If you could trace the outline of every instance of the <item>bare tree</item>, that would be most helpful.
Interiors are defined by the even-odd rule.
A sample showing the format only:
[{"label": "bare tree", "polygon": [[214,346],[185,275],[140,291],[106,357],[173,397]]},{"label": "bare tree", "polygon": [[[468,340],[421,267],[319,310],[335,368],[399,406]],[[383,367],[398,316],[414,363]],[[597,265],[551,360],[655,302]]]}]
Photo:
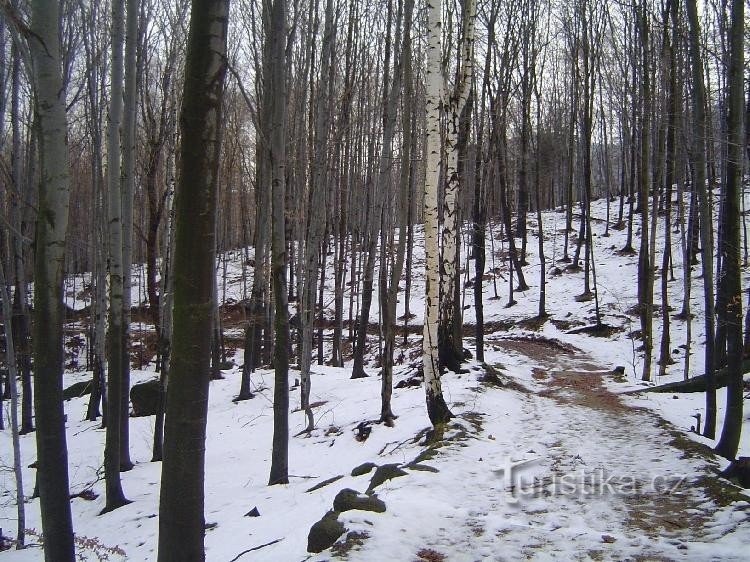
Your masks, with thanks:
[{"label": "bare tree", "polygon": [[184,93],[180,118],[181,138],[179,174],[175,205],[176,221],[174,268],[174,316],[170,384],[167,394],[164,453],[160,496],[158,561],[205,561],[204,480],[205,446],[209,383],[210,345],[212,327],[211,306],[215,280],[214,268],[218,174],[221,143],[222,114],[228,21],[229,0],[193,0],[187,46]]}]

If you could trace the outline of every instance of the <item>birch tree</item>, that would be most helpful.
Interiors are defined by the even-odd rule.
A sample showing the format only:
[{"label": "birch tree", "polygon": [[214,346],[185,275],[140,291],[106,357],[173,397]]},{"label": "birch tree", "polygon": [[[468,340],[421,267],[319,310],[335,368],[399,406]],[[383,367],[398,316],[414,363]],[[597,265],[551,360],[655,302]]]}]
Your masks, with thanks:
[{"label": "birch tree", "polygon": [[[445,140],[446,168],[445,198],[443,207],[442,254],[441,262],[444,269],[440,278],[439,351],[441,365],[457,372],[463,359],[463,348],[460,336],[461,319],[457,314],[457,273],[460,268],[458,248],[458,200],[460,181],[458,162],[458,151],[459,121],[468,100],[474,74],[474,43],[476,12],[476,0],[466,0],[463,13],[459,68],[455,85],[447,99],[442,99],[442,94],[448,91],[446,85],[441,87],[441,101],[444,107],[448,123]],[[434,3],[439,0],[427,0]]]},{"label": "birch tree", "polygon": [[428,36],[425,84],[426,128],[426,170],[424,186],[425,275],[426,285],[425,289],[426,305],[423,333],[423,360],[424,382],[428,415],[434,426],[447,422],[453,415],[450,411],[443,397],[439,362],[438,331],[440,304],[440,281],[438,231],[438,190],[441,152],[440,119],[442,80],[441,62],[442,54],[442,14],[439,0],[427,0],[427,22]]}]

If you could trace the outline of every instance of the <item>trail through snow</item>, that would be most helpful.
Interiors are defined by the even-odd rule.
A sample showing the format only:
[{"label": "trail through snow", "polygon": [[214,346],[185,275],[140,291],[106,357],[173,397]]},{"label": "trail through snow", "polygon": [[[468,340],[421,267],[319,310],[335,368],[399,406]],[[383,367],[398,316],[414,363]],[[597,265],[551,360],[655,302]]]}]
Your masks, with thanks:
[{"label": "trail through snow", "polygon": [[747,502],[729,505],[727,500],[738,499],[735,490],[716,481],[716,467],[706,449],[682,438],[669,424],[648,410],[629,407],[603,385],[603,377],[613,374],[594,370],[593,361],[577,350],[549,348],[545,358],[543,341],[506,340],[507,345],[537,365],[530,383],[539,393],[513,391],[516,412],[493,412],[486,403],[498,389],[483,387],[460,417],[453,435],[437,442],[435,459],[427,462],[441,472],[424,472],[393,481],[381,496],[387,503],[393,519],[376,523],[373,535],[357,552],[349,553],[350,560],[372,560],[375,552],[394,552],[393,560],[434,559],[463,561],[531,559],[536,560],[594,559],[615,560],[745,560],[734,539],[722,539],[747,518]]}]

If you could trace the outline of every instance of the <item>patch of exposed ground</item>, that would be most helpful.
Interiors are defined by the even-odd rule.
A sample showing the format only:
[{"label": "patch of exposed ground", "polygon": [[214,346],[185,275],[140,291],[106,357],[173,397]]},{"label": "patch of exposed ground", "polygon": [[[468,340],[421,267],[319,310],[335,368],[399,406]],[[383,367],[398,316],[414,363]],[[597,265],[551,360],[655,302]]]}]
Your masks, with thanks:
[{"label": "patch of exposed ground", "polygon": [[[652,538],[672,537],[678,548],[683,548],[681,540],[698,540],[711,534],[711,524],[717,508],[734,506],[745,514],[741,519],[747,520],[750,513],[747,498],[739,488],[720,478],[712,452],[704,445],[693,441],[653,412],[624,404],[621,398],[607,389],[603,380],[604,372],[590,372],[596,368],[580,350],[551,341],[534,340],[500,340],[499,344],[549,367],[553,353],[564,357],[566,366],[570,368],[571,358],[580,363],[580,370],[550,370],[537,367],[533,369],[533,378],[548,385],[539,395],[553,399],[559,404],[595,410],[600,414],[600,427],[581,428],[572,424],[567,429],[567,433],[576,432],[582,440],[591,432],[604,433],[603,442],[607,442],[625,458],[633,454],[628,445],[642,442],[644,435],[643,428],[655,428],[660,442],[654,448],[653,456],[666,455],[664,449],[672,449],[674,458],[699,459],[703,461],[703,469],[697,474],[665,478],[656,487],[654,477],[647,472],[632,475],[632,488],[617,498],[623,502],[627,515],[627,528]],[[620,470],[622,466],[611,466],[610,471]],[[553,467],[558,464],[552,459]]]}]

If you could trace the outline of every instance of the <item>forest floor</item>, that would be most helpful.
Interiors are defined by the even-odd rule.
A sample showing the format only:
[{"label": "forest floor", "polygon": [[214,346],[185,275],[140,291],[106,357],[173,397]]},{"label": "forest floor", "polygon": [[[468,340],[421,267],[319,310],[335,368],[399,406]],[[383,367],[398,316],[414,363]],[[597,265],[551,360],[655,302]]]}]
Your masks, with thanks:
[{"label": "forest floor", "polygon": [[[417,372],[420,355],[423,290],[421,231],[417,230],[407,346],[399,335],[393,393],[394,428],[377,423],[380,401],[377,329],[370,336],[366,379],[350,380],[351,362],[345,368],[312,365],[312,396],[316,426],[312,434],[298,434],[305,424],[295,387],[291,399],[290,484],[267,487],[272,431],[273,372],[263,369],[253,374],[254,399],[236,403],[242,364],[240,304],[251,272],[243,252],[230,252],[226,275],[218,280],[230,349],[224,378],[211,383],[206,450],[206,551],[209,562],[333,560],[421,562],[500,560],[745,560],[750,539],[749,495],[717,475],[728,463],[711,452],[713,442],[691,432],[692,416],[705,410],[703,394],[622,394],[654,383],[640,382],[642,357],[637,336],[635,257],[621,251],[627,233],[594,224],[596,266],[602,321],[611,328],[599,334],[577,332],[595,321],[594,301],[580,302],[583,272],[564,269],[562,257],[561,213],[544,212],[548,320],[537,320],[539,264],[535,251],[536,220],[530,220],[529,266],[524,269],[530,290],[515,293],[516,305],[506,308],[507,269],[501,235],[489,229],[485,313],[485,364],[470,359],[463,373],[446,373],[443,382],[445,398],[456,417],[440,435],[431,434]],[[98,515],[104,504],[102,458],[104,432],[97,423],[83,421],[88,397],[66,401],[72,509],[81,560],[154,561],[157,541],[160,463],[150,462],[154,417],[130,418],[132,469],[123,475],[123,489],[132,503],[106,515]],[[348,531],[332,549],[316,555],[307,554],[308,530],[330,509],[337,493],[347,487],[363,493],[371,485],[372,471],[352,477],[352,469],[367,463],[397,465],[406,474],[378,485],[374,491],[387,504],[384,514],[350,510],[338,517]],[[68,326],[66,386],[92,377],[85,367],[85,321],[79,318]],[[135,313],[132,383],[153,379],[154,365],[148,347],[150,327]],[[695,267],[692,294],[693,321],[689,373],[701,374],[703,359],[702,281]],[[30,549],[0,553],[9,562],[42,560],[38,500],[27,501]],[[13,474],[0,468],[0,526],[7,537],[15,527]],[[673,318],[671,329],[674,364],[659,383],[682,379],[685,358],[686,322]],[[472,289],[463,288],[465,347],[476,355]],[[679,243],[673,240],[675,281],[669,281],[669,304],[679,311],[682,295]],[[86,306],[84,277],[69,280],[69,307],[78,311]],[[22,437],[23,465],[36,460],[34,435]],[[0,466],[10,466],[10,434],[0,431]],[[135,268],[133,302],[143,305],[143,272]],[[750,455],[750,416],[746,415],[739,455]],[[24,471],[27,498],[33,489],[34,470]],[[718,392],[718,428],[724,416],[724,391]],[[593,216],[605,216],[604,201],[593,202]],[[655,344],[661,335],[661,322],[655,313]],[[366,440],[357,439],[363,423],[370,430]],[[325,332],[325,358],[330,354],[330,332]],[[327,296],[332,290],[332,275],[326,275]],[[260,516],[246,517],[255,506]],[[300,374],[292,369],[291,382]]]}]

